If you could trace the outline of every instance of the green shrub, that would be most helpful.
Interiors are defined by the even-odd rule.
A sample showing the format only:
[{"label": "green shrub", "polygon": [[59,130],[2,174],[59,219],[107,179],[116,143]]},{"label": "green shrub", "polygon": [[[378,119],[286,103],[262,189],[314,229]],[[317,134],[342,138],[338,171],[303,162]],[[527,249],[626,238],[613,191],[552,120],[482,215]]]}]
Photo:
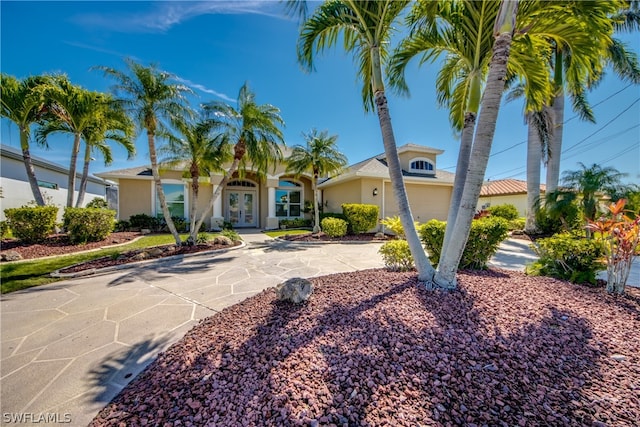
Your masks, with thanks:
[{"label": "green shrub", "polygon": [[130,222],[126,220],[121,220],[117,221],[114,227],[114,231],[119,232],[123,232],[128,231],[132,228]]},{"label": "green shrub", "polygon": [[309,219],[300,218],[297,218],[293,219],[284,219],[279,221],[279,223],[280,227],[285,228],[294,228],[311,227],[311,222],[313,222]]},{"label": "green shrub", "polygon": [[93,199],[84,207],[88,208],[103,209],[108,209],[108,205],[107,201],[102,198],[97,197]]},{"label": "green shrub", "polygon": [[[404,229],[399,216],[395,215],[397,216],[391,217],[387,217],[379,222],[385,227],[385,228],[389,230],[394,234],[395,234],[397,238],[402,239],[406,239]],[[416,230],[419,226],[418,222],[414,222]]]},{"label": "green shrub", "polygon": [[524,230],[526,223],[526,219],[524,218],[515,218],[517,219],[510,220],[509,223],[508,228],[509,226],[509,231],[520,230]]},{"label": "green shrub", "polygon": [[570,233],[563,233],[547,238],[539,239],[531,246],[538,256],[538,260],[526,267],[526,274],[537,276],[547,276],[570,281],[574,283],[589,283],[595,286],[597,271],[607,268],[602,262],[603,248],[598,241],[581,237]]},{"label": "green shrub", "polygon": [[321,221],[321,227],[324,233],[331,237],[341,237],[347,234],[347,222],[341,219],[337,218],[327,217]]},{"label": "green shrub", "polygon": [[[498,217],[486,217],[477,220],[473,220],[468,240],[466,245],[459,265],[459,269],[485,269],[488,261],[496,252],[500,243],[508,236],[508,223],[505,219]],[[440,258],[446,225],[445,221],[431,220],[419,227],[419,235],[428,253],[432,263],[437,264]]]},{"label": "green shrub", "polygon": [[58,207],[54,206],[36,206],[30,207],[24,206],[20,208],[10,208],[4,210],[8,225],[15,237],[25,242],[29,243],[41,241],[45,239],[55,231],[56,219],[58,211]]},{"label": "green shrub", "polygon": [[376,227],[378,222],[379,209],[377,205],[361,204],[343,204],[342,207],[343,213],[346,217],[348,222],[349,223],[354,234],[364,233]]},{"label": "green shrub", "polygon": [[230,223],[232,222],[224,220],[223,223],[222,229],[225,230],[233,230],[233,223]]},{"label": "green shrub", "polygon": [[502,204],[500,205],[492,206],[487,209],[491,216],[503,218],[507,220],[514,220],[518,218],[519,214],[518,209],[514,205],[510,204]]},{"label": "green shrub", "polygon": [[115,224],[115,218],[116,212],[112,210],[91,208],[75,208],[67,207],[64,212],[63,219],[64,226],[72,243],[83,243],[103,240],[113,231]]},{"label": "green shrub", "polygon": [[7,221],[0,221],[0,238],[4,239],[10,236],[10,231],[9,226]]},{"label": "green shrub", "polygon": [[414,268],[414,262],[407,240],[391,240],[382,245],[378,252],[380,253],[387,268],[392,271],[408,271]]},{"label": "green shrub", "polygon": [[209,235],[206,233],[201,232],[197,234],[196,243],[197,244],[202,244],[202,245],[206,244],[211,240]]},{"label": "green shrub", "polygon": [[138,214],[132,215],[129,219],[130,226],[134,229],[148,229],[155,232],[159,231],[161,227],[161,219],[157,218],[144,214]]},{"label": "green shrub", "polygon": [[[171,218],[174,225],[175,226],[178,233],[186,233],[189,227],[189,224],[185,218],[181,217],[173,216]],[[165,220],[161,218],[161,229],[166,229],[168,232],[168,227]]]},{"label": "green shrub", "polygon": [[238,232],[235,231],[231,229],[226,229],[222,230],[221,235],[227,237],[232,240],[232,241],[237,242],[242,240]]}]

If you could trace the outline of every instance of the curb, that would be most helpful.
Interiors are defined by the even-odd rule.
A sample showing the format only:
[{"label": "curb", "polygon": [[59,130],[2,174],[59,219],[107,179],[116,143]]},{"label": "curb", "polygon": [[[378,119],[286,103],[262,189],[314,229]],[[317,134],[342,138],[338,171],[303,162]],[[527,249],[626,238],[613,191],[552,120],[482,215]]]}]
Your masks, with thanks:
[{"label": "curb", "polygon": [[[109,267],[89,269],[70,273],[61,273],[60,269],[50,273],[51,277],[66,279],[71,279],[89,276],[107,274],[113,272],[142,266],[156,262],[159,263],[180,257],[187,258],[216,254],[241,249],[247,246],[246,242],[242,241],[240,245],[234,246],[230,248],[198,252],[193,254],[181,254],[164,257],[159,258],[128,263]],[[65,267],[61,270],[83,264],[82,262],[81,263]]]}]

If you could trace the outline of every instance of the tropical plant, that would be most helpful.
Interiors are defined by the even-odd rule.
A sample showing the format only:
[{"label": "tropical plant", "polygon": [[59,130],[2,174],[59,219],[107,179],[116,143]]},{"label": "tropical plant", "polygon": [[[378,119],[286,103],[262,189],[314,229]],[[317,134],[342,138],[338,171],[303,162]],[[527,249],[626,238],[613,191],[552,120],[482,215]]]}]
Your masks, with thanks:
[{"label": "tropical plant", "polygon": [[110,165],[113,160],[112,150],[109,142],[114,142],[124,148],[127,153],[128,159],[132,158],[136,151],[133,136],[135,132],[135,126],[133,122],[123,109],[121,105],[114,102],[110,95],[102,94],[101,100],[97,103],[98,111],[95,117],[95,121],[83,131],[83,137],[85,145],[85,149],[83,167],[76,203],[76,207],[81,207],[84,200],[89,174],[90,163],[93,159],[93,153],[99,152],[103,157],[105,166]]},{"label": "tropical plant", "polygon": [[430,287],[435,273],[423,249],[415,228],[408,200],[387,101],[383,76],[383,65],[388,60],[390,39],[393,32],[393,26],[409,2],[405,0],[391,0],[363,2],[350,0],[323,2],[303,24],[298,42],[298,61],[309,70],[313,70],[314,60],[316,54],[335,46],[341,38],[344,42],[344,49],[355,57],[358,68],[358,77],[363,82],[362,95],[365,111],[369,112],[375,108],[379,119],[383,144],[394,196],[398,204],[399,213],[418,273],[418,279]]},{"label": "tropical plant", "polygon": [[596,221],[589,221],[588,228],[597,236],[597,240],[602,243],[607,269],[607,291],[611,293],[623,294],[633,262],[640,252],[640,215],[634,219],[627,215],[625,211],[626,199],[620,199],[617,203],[611,204],[608,208],[610,214],[608,218],[603,216]]},{"label": "tropical plant", "polygon": [[[442,56],[446,55],[437,76],[436,87],[438,104],[448,107],[452,126],[458,132],[462,132],[453,190],[447,221],[448,230],[444,243],[445,249],[456,225],[456,219],[466,179],[476,122],[491,56],[495,23],[500,4],[499,0],[487,1],[448,1],[417,1],[406,21],[413,28],[410,36],[402,41],[394,53],[390,70],[391,81],[402,93],[408,93],[408,88],[404,80],[404,71],[410,60],[420,57],[420,64],[434,62]],[[540,102],[549,90],[544,61],[545,46],[527,30],[515,36],[507,70],[507,79],[512,80],[518,75],[527,82],[526,90],[532,100]],[[519,29],[531,25],[528,14],[533,14],[532,8],[524,7],[518,17]],[[527,40],[518,44],[519,38]]]},{"label": "tropical plant", "polygon": [[[586,29],[589,36],[578,40],[578,45],[569,45],[566,40],[551,39],[550,44],[553,50],[551,64],[555,95],[550,104],[553,110],[554,127],[547,165],[546,186],[548,191],[557,190],[560,177],[560,168],[563,134],[565,95],[570,97],[573,108],[581,119],[595,122],[595,118],[585,96],[588,89],[597,85],[604,75],[603,70],[609,63],[619,78],[636,84],[640,83],[640,69],[636,54],[627,50],[625,44],[612,37],[614,29],[629,30],[637,26],[637,17],[628,6],[628,1],[609,1],[607,2],[565,2],[564,9],[581,22],[581,28]],[[566,24],[561,20],[556,19],[555,24],[561,27]]]},{"label": "tropical plant", "polygon": [[15,123],[19,130],[22,154],[28,180],[36,205],[45,206],[45,201],[39,188],[30,152],[30,138],[31,126],[35,123],[39,122],[42,116],[47,109],[46,99],[44,95],[44,88],[51,84],[51,78],[47,76],[34,76],[19,80],[12,76],[2,73],[0,77],[0,92],[1,116],[6,118]]},{"label": "tropical plant", "polygon": [[[246,82],[239,91],[236,108],[222,102],[212,102],[203,105],[204,114],[215,123],[214,129],[221,133],[220,137],[224,143],[233,145],[232,152],[233,156],[231,163],[214,192],[211,202],[219,198],[223,188],[236,172],[245,173],[247,166],[247,161],[251,163],[252,171],[260,176],[265,175],[270,168],[274,168],[277,162],[283,159],[280,144],[284,145],[283,135],[280,128],[284,123],[278,108],[269,104],[256,104],[255,93],[251,91]],[[213,206],[212,202],[202,215],[208,215]]]},{"label": "tropical plant", "polygon": [[116,99],[131,116],[137,124],[140,129],[146,129],[150,161],[155,188],[165,221],[178,246],[181,245],[181,238],[172,221],[160,178],[155,139],[158,132],[166,128],[166,123],[178,117],[188,117],[191,113],[188,107],[186,95],[194,92],[186,86],[174,83],[175,76],[168,72],[160,70],[154,65],[146,67],[130,59],[125,59],[127,71],[123,72],[110,67],[102,66],[97,68],[107,76],[115,79],[117,83],[112,88]]},{"label": "tropical plant", "polygon": [[307,145],[297,145],[293,147],[291,153],[286,160],[287,166],[287,172],[293,172],[297,178],[307,171],[311,173],[314,198],[313,204],[314,220],[313,232],[317,234],[320,230],[320,213],[319,196],[317,186],[319,177],[328,177],[338,174],[348,163],[346,156],[341,153],[337,148],[336,144],[337,140],[337,135],[328,136],[328,131],[318,132],[315,128],[309,133],[303,134]]},{"label": "tropical plant", "polygon": [[191,179],[191,186],[192,196],[190,200],[189,216],[190,220],[190,234],[187,241],[190,246],[196,244],[199,230],[204,220],[204,214],[197,220],[197,200],[199,195],[200,177],[208,177],[211,172],[222,171],[223,164],[231,158],[230,148],[224,138],[212,131],[216,123],[201,116],[200,120],[194,122],[178,117],[173,123],[173,127],[179,135],[167,134],[168,143],[158,151],[167,156],[161,163],[165,166],[170,167],[179,165],[184,167],[186,176]]},{"label": "tropical plant", "polygon": [[612,167],[606,167],[595,164],[587,168],[583,163],[579,163],[581,170],[569,171],[565,171],[563,175],[563,186],[568,189],[575,191],[579,197],[579,202],[586,220],[593,221],[598,214],[600,196],[607,195],[616,191],[622,185],[621,180],[626,174],[620,172],[616,169]]},{"label": "tropical plant", "polygon": [[438,285],[448,288],[456,288],[456,273],[470,232],[471,226],[484,177],[495,130],[498,113],[505,82],[512,38],[516,25],[517,1],[502,1],[497,16],[494,32],[495,40],[484,92],[480,106],[480,112],[472,146],[471,156],[474,160],[469,166],[454,227],[451,231],[451,236],[448,240],[448,245],[443,250],[435,280]]}]

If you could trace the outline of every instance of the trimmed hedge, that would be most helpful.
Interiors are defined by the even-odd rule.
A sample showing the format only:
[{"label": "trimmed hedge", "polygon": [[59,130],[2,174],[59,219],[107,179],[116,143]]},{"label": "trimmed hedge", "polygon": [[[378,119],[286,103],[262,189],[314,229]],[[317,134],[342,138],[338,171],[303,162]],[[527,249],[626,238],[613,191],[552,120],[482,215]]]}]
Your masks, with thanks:
[{"label": "trimmed hedge", "polygon": [[[459,265],[458,269],[486,269],[487,263],[492,256],[497,252],[499,244],[507,237],[509,223],[505,219],[498,217],[486,217],[472,221],[470,234]],[[431,220],[420,226],[418,232],[433,264],[438,264],[442,248],[446,226],[446,221]]]},{"label": "trimmed hedge", "polygon": [[289,228],[294,228],[311,227],[311,225],[312,221],[310,219],[300,218],[296,218],[292,219],[283,219],[279,221],[279,225],[280,227]]},{"label": "trimmed hedge", "polygon": [[328,217],[321,220],[321,227],[324,233],[330,237],[341,237],[347,234],[347,222],[338,218]]},{"label": "trimmed hedge", "polygon": [[114,230],[116,211],[112,210],[95,208],[78,208],[66,207],[63,217],[64,227],[67,231],[70,241],[74,243],[84,243],[103,240]]},{"label": "trimmed hedge", "polygon": [[32,207],[26,206],[18,208],[9,208],[4,210],[8,225],[12,232],[13,236],[27,243],[38,242],[44,240],[55,231],[55,227],[58,210],[57,206],[36,206]]},{"label": "trimmed hedge", "polygon": [[500,205],[492,206],[487,209],[491,216],[503,218],[507,220],[514,220],[518,218],[519,214],[518,210],[515,205],[511,204],[502,204]]},{"label": "trimmed hedge", "polygon": [[145,214],[136,214],[129,217],[129,224],[131,228],[136,229],[148,229],[155,232],[159,231],[162,225],[162,221],[158,218],[153,217]]},{"label": "trimmed hedge", "polygon": [[539,239],[531,246],[539,257],[539,259],[525,268],[526,273],[535,276],[547,276],[570,281],[574,283],[589,283],[593,285],[597,284],[596,276],[598,271],[606,269],[606,265],[601,260],[604,253],[601,243],[593,239],[588,239],[568,233],[561,233],[548,238]]},{"label": "trimmed hedge", "polygon": [[359,234],[364,233],[376,227],[378,222],[379,209],[377,205],[363,204],[342,204],[343,213],[351,227],[353,234]]},{"label": "trimmed hedge", "polygon": [[392,271],[408,271],[414,269],[414,262],[408,242],[405,240],[393,240],[384,243],[378,251],[381,255],[385,264],[386,268]]}]

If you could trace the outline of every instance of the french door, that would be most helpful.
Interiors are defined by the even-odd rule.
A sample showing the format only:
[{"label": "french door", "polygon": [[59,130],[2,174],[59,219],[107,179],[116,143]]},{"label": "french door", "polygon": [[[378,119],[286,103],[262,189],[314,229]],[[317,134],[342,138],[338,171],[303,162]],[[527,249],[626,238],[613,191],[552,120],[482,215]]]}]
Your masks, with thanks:
[{"label": "french door", "polygon": [[232,223],[234,227],[257,227],[257,209],[256,204],[257,200],[256,195],[256,191],[243,191],[229,190],[226,197],[227,203],[227,215],[228,221]]}]

